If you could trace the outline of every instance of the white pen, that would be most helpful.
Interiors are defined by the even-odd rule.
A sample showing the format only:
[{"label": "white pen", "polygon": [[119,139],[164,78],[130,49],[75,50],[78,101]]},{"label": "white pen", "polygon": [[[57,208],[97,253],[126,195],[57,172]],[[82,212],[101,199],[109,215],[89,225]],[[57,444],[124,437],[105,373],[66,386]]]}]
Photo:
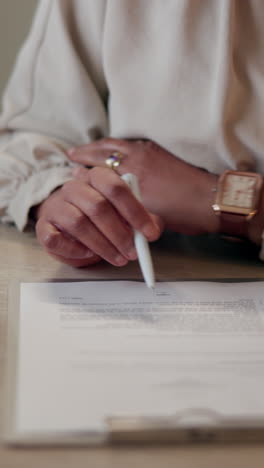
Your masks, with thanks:
[{"label": "white pen", "polygon": [[[145,237],[140,231],[134,230],[134,241],[139,263],[143,277],[146,283],[149,288],[154,288],[155,284],[155,280],[153,264],[150,252],[149,245]],[[134,174],[128,173],[121,176],[122,179],[126,182],[137,199],[141,202],[141,198],[139,186],[137,178]]]}]

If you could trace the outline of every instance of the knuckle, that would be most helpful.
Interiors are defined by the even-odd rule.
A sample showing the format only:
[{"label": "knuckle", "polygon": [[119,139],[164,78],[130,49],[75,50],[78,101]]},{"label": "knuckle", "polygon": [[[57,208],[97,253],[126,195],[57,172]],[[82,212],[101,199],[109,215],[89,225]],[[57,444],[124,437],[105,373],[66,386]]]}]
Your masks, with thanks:
[{"label": "knuckle", "polygon": [[86,220],[86,216],[81,212],[76,212],[68,221],[68,229],[71,231],[76,232],[81,231],[85,228]]},{"label": "knuckle", "polygon": [[105,170],[99,167],[92,167],[94,168],[90,169],[90,183],[92,187],[96,187],[98,183],[102,177],[102,172]]},{"label": "knuckle", "polygon": [[68,197],[72,192],[76,183],[76,181],[74,180],[70,180],[66,182],[65,182],[61,188],[61,190],[64,196]]},{"label": "knuckle", "polygon": [[93,183],[93,182],[96,177],[98,173],[98,167],[93,167],[95,168],[90,169],[91,182]]},{"label": "knuckle", "polygon": [[89,169],[82,167],[76,167],[73,176],[74,174],[75,179],[78,179],[83,180],[88,182],[89,180]]},{"label": "knuckle", "polygon": [[107,169],[98,166],[91,169],[90,170],[91,181],[93,182],[97,180],[102,174],[104,174]]},{"label": "knuckle", "polygon": [[111,184],[107,189],[107,194],[110,199],[117,200],[121,198],[128,189],[126,185],[121,181],[117,180],[117,181]]},{"label": "knuckle", "polygon": [[61,240],[60,237],[61,237],[59,233],[53,232],[48,232],[42,236],[42,243],[46,249],[50,250],[51,251],[56,251],[58,248]]},{"label": "knuckle", "polygon": [[107,200],[105,198],[101,197],[96,197],[98,198],[95,198],[88,208],[88,213],[91,218],[103,217],[107,212],[109,208],[109,204]]},{"label": "knuckle", "polygon": [[116,140],[113,138],[109,137],[105,137],[101,139],[101,142],[105,145],[109,145],[113,144]]}]

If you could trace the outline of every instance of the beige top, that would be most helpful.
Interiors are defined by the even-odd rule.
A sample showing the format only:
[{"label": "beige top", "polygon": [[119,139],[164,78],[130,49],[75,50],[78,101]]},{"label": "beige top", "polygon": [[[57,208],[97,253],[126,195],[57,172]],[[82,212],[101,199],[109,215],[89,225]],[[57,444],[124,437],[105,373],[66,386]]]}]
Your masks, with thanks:
[{"label": "beige top", "polygon": [[227,167],[235,168],[238,161],[251,161],[258,171],[264,173],[264,15],[263,0],[42,0],[29,36],[20,54],[4,98],[4,110],[0,120],[0,195],[0,217],[3,222],[14,221],[20,230],[26,226],[29,208],[46,198],[51,191],[69,178],[71,172],[62,148],[85,143],[101,136],[148,138],[155,141],[186,161],[214,172],[219,173]]}]

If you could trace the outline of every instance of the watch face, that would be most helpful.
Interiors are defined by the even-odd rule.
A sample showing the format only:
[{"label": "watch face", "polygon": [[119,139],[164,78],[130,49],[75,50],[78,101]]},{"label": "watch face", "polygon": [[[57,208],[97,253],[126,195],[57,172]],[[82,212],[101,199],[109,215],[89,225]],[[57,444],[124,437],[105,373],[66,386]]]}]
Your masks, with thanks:
[{"label": "watch face", "polygon": [[222,194],[221,202],[223,205],[241,208],[246,208],[250,209],[254,204],[255,193],[256,183],[256,176],[233,174],[227,174],[225,178],[224,183]]}]

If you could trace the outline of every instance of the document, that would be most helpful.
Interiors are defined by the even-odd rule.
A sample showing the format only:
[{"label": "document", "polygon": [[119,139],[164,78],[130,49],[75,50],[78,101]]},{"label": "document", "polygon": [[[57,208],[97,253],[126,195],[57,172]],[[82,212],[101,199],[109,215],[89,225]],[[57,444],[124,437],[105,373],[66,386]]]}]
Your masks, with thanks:
[{"label": "document", "polygon": [[107,429],[106,419],[110,417],[172,417],[181,414],[214,414],[221,418],[264,418],[264,282],[227,283],[196,281],[168,282],[157,283],[155,289],[151,290],[143,283],[134,281],[88,281],[84,282],[60,282],[20,283],[19,317],[17,337],[16,369],[13,430],[18,437],[56,433],[105,433]]}]

